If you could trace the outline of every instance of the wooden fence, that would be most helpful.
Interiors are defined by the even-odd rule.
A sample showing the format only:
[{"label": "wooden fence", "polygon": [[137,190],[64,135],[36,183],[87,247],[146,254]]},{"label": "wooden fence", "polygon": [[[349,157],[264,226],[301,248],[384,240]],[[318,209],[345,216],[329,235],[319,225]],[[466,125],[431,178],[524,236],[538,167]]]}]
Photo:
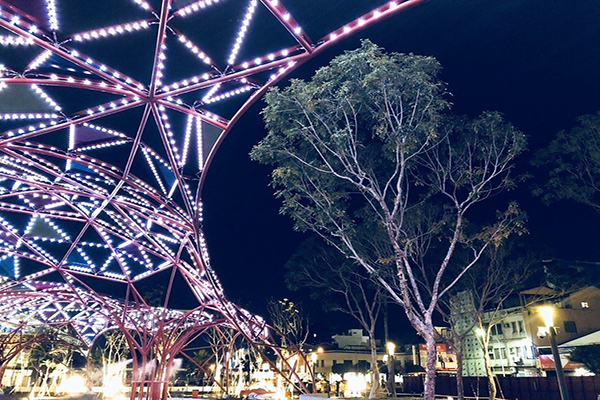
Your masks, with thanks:
[{"label": "wooden fence", "polygon": [[[498,397],[507,400],[560,400],[560,396],[556,377],[497,377],[498,391]],[[565,377],[567,389],[571,400],[600,400],[600,376],[568,376]],[[464,377],[465,396],[487,398],[488,394],[487,380],[483,377]],[[437,376],[436,381],[436,394],[452,396],[456,395],[456,382],[454,376]],[[404,393],[423,393],[423,376],[403,376],[403,384],[397,389]]]}]

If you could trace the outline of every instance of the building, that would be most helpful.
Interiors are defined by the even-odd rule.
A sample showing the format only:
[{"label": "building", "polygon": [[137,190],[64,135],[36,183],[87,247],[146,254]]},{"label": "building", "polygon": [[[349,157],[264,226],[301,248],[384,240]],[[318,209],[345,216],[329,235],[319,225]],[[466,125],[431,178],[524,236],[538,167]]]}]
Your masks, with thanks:
[{"label": "building", "polygon": [[339,334],[332,336],[332,340],[336,343],[339,349],[351,349],[355,348],[359,349],[366,348],[370,348],[370,340],[368,336],[364,335],[362,329],[350,329],[347,334]]},{"label": "building", "polygon": [[[555,325],[558,329],[557,341],[559,345],[566,342],[579,338],[600,329],[600,289],[594,286],[589,286],[563,295],[557,292],[547,288],[545,294],[549,299],[548,303],[552,305],[554,309],[554,321]],[[532,339],[534,345],[539,348],[549,347],[550,343],[548,337],[542,338],[537,336],[538,327],[544,326],[543,318],[537,311],[535,307],[529,307],[525,316],[527,327],[533,334]],[[525,300],[538,294],[544,288],[535,288],[520,293]]]},{"label": "building", "polygon": [[[317,346],[308,356],[309,360],[314,359],[315,365],[315,372],[322,375],[326,379],[333,382],[337,378],[333,376],[338,370],[342,370],[360,369],[366,366],[370,366],[371,361],[370,342],[368,336],[364,335],[362,329],[350,329],[347,334],[340,334],[331,336],[337,347]],[[401,370],[403,372],[412,365],[419,365],[416,360],[417,354],[412,345],[407,346],[397,345],[394,352],[394,359],[396,363],[396,369]],[[379,367],[386,363],[388,355],[386,349],[378,346],[377,358]]]},{"label": "building", "polygon": [[[592,333],[600,329],[600,289],[591,286],[564,294],[547,287],[537,287],[520,292],[518,302],[509,303],[506,307],[496,311],[485,311],[482,317],[483,325],[489,325],[492,321],[500,321],[492,326],[488,352],[493,373],[499,375],[533,376],[538,375],[551,368],[546,356],[551,353],[549,339],[538,337],[538,328],[545,326],[538,309],[541,304],[552,304],[555,309],[554,321],[558,329],[557,341],[559,345],[579,339],[583,339],[579,345],[590,344],[584,337],[593,337]],[[485,376],[485,368],[482,345],[475,329],[466,337],[463,348],[463,372],[465,376]],[[475,311],[474,303],[470,291],[464,291],[455,296],[455,316],[458,328],[464,328]],[[568,351],[564,346],[564,354]]]}]

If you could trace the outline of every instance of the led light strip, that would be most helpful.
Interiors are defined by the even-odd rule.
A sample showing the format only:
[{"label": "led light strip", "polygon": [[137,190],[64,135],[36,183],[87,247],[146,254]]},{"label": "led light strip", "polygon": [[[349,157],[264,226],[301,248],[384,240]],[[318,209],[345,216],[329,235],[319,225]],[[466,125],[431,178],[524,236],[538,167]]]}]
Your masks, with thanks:
[{"label": "led light strip", "polygon": [[166,57],[165,53],[167,49],[166,45],[163,43],[160,48],[160,52],[158,56],[158,61],[156,65],[157,67],[155,80],[154,82],[156,87],[159,88],[162,84],[162,78],[164,75],[163,70],[165,67],[164,62],[166,61]]},{"label": "led light strip", "polygon": [[207,73],[202,73],[204,74],[199,75],[179,81],[163,87],[165,91],[177,89],[181,87],[186,87],[190,85],[199,83],[200,81],[201,80],[206,81],[214,77],[212,76],[214,75]]},{"label": "led light strip", "polygon": [[50,50],[45,50],[38,56],[26,67],[26,71],[29,70],[34,70],[36,69],[43,64],[51,57],[52,53]]},{"label": "led light strip", "polygon": [[[75,145],[75,125],[70,125],[69,128],[69,136],[68,151],[72,151],[74,149]],[[65,172],[70,171],[71,167],[72,160],[70,158],[66,160]]]},{"label": "led light strip", "polygon": [[289,69],[293,67],[296,63],[295,61],[291,61],[287,63],[287,65],[280,67],[276,73],[271,74],[269,80],[271,81],[276,79],[281,76]]},{"label": "led light strip", "polygon": [[379,7],[359,18],[330,33],[326,38],[330,41],[334,41],[347,36],[352,33],[355,29],[363,27],[368,23],[371,23],[396,11],[396,10],[404,3],[398,0],[393,0],[380,7]]},{"label": "led light strip", "polygon": [[[198,167],[199,171],[202,171],[204,166],[203,144],[202,129],[202,122],[201,118],[197,117],[195,118],[196,128],[197,147],[198,155]],[[202,210],[202,206],[200,202],[200,211]],[[196,208],[198,211],[198,206]]]},{"label": "led light strip", "polygon": [[257,66],[262,64],[268,62],[287,57],[292,53],[296,52],[300,49],[297,47],[293,47],[289,48],[286,48],[279,51],[268,54],[267,56],[257,57],[252,60],[247,60],[238,65],[237,68],[247,69],[252,66]]},{"label": "led light strip", "polygon": [[203,98],[203,102],[207,104],[209,104],[234,96],[245,93],[246,92],[254,89],[254,87],[250,85],[246,85],[236,89],[220,94],[220,95],[208,98]]},{"label": "led light strip", "polygon": [[211,64],[211,59],[202,51],[189,39],[184,35],[180,33],[177,34],[178,41],[185,45],[185,47],[191,51],[192,53],[206,64]]},{"label": "led light strip", "polygon": [[0,36],[0,45],[5,46],[29,46],[34,44],[34,43],[33,39],[29,38],[25,38],[18,36],[12,36],[2,35],[4,36]]},{"label": "led light strip", "polygon": [[190,4],[178,10],[173,14],[176,16],[186,16],[195,13],[212,5],[219,3],[219,0],[201,0]]},{"label": "led light strip", "polygon": [[188,115],[187,118],[185,131],[184,142],[181,159],[179,162],[179,166],[182,167],[184,166],[187,159],[188,152],[192,127],[194,121],[194,117],[192,115]]},{"label": "led light strip", "polygon": [[20,120],[43,119],[56,119],[62,117],[58,114],[50,113],[20,113],[0,113],[0,119],[9,120]]},{"label": "led light strip", "polygon": [[167,192],[166,188],[163,183],[154,164],[151,159],[145,147],[142,147],[142,152],[146,159],[147,163],[149,166],[153,174],[161,189],[166,196]]},{"label": "led light strip", "polygon": [[245,14],[241,25],[234,43],[230,54],[228,58],[228,64],[233,65],[240,49],[242,43],[247,32],[248,27],[252,19],[258,4],[258,0],[251,0]]},{"label": "led light strip", "polygon": [[87,146],[79,147],[75,150],[80,151],[87,151],[94,150],[111,147],[117,146],[131,142],[128,140],[117,140],[115,141],[108,142],[97,144]]},{"label": "led light strip", "polygon": [[[94,60],[90,57],[86,57],[78,52],[77,50],[70,50],[70,55],[76,58],[80,61],[82,61],[91,66],[98,69],[103,72],[109,74],[114,78],[128,85],[133,86],[140,90],[143,90],[145,86],[139,82],[135,81],[129,77],[123,75],[116,70],[110,68],[105,65]],[[118,89],[123,89],[122,85],[117,84],[114,86]],[[68,79],[74,79],[70,77],[71,78],[66,79],[70,82],[72,81]],[[93,84],[91,82],[87,81],[89,85]]]},{"label": "led light strip", "polygon": [[132,0],[133,2],[143,9],[149,11],[152,9],[150,5],[150,4],[143,0]]},{"label": "led light strip", "polygon": [[150,26],[148,20],[141,20],[128,23],[116,25],[98,29],[78,33],[73,36],[73,39],[77,42],[89,41],[91,40],[100,39],[112,36],[119,36],[124,34],[147,29]]},{"label": "led light strip", "polygon": [[204,103],[206,103],[210,102],[211,97],[213,96],[220,87],[222,83],[218,83],[211,87],[211,88],[202,99],[203,104]]},{"label": "led light strip", "polygon": [[62,110],[60,106],[52,99],[39,86],[35,84],[31,84],[31,87],[38,96],[54,109],[54,111],[60,112]]},{"label": "led light strip", "polygon": [[82,125],[89,128],[96,130],[103,133],[106,133],[113,136],[124,138],[128,138],[129,137],[125,134],[121,132],[110,129],[96,125],[95,125],[91,123],[84,122]]},{"label": "led light strip", "polygon": [[50,27],[51,31],[58,31],[59,28],[56,7],[55,0],[46,0],[46,7],[48,20]]}]

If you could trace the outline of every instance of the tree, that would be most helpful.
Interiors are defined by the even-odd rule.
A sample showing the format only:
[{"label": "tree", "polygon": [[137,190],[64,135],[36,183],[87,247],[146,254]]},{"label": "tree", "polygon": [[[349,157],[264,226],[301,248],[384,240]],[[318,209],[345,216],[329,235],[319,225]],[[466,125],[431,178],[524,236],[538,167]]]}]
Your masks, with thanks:
[{"label": "tree", "polygon": [[[513,237],[500,245],[489,247],[478,262],[469,269],[462,279],[454,288],[450,296],[440,301],[439,310],[450,325],[449,336],[445,339],[454,351],[457,361],[457,393],[459,400],[464,399],[463,371],[463,347],[467,336],[472,335],[476,327],[480,334],[479,339],[483,349],[490,392],[490,399],[495,398],[496,391],[494,379],[489,362],[487,347],[489,343],[489,329],[510,314],[502,313],[507,300],[515,295],[522,288],[527,285],[527,280],[535,270],[536,256],[521,242]],[[456,265],[451,265],[451,269],[459,273],[466,261],[460,260],[466,256],[459,253]],[[484,312],[492,321],[488,326],[483,327]]]},{"label": "tree", "polygon": [[545,148],[538,152],[533,162],[537,166],[544,170],[549,170],[547,180],[543,186],[535,188],[534,193],[541,196],[544,201],[551,202],[562,200],[572,200],[589,206],[600,213],[600,111],[595,114],[582,116],[578,118],[579,125],[568,131],[561,131],[553,141]]},{"label": "tree", "polygon": [[88,349],[86,345],[75,333],[70,325],[60,325],[56,326],[52,326],[52,335],[46,335],[43,341],[39,341],[36,346],[32,347],[29,356],[29,365],[35,370],[36,380],[32,392],[39,392],[38,396],[49,396],[51,392],[56,391],[58,387],[58,383],[62,379],[73,363],[75,356],[81,359],[85,359],[85,354]]},{"label": "tree", "polygon": [[[103,392],[108,396],[116,395],[118,391],[122,389],[124,383],[126,366],[131,362],[131,356],[125,335],[119,330],[111,330],[104,333],[100,338],[95,341],[94,346],[88,353],[88,369],[93,369],[96,374],[97,381],[103,388]],[[90,376],[91,380],[90,387],[93,386],[94,377]]]},{"label": "tree", "polygon": [[305,316],[301,305],[286,298],[279,300],[270,299],[266,307],[274,328],[281,336],[281,346],[284,348],[294,347],[301,351],[303,346],[307,339],[309,334],[308,321]]},{"label": "tree", "polygon": [[[360,48],[337,57],[329,65],[318,70],[310,82],[294,80],[285,90],[271,89],[265,97],[267,105],[262,113],[269,133],[251,152],[252,159],[274,166],[272,181],[277,196],[283,200],[281,211],[294,219],[296,230],[313,230],[349,258],[363,267],[388,293],[391,299],[401,305],[414,328],[423,338],[427,346],[425,400],[433,399],[435,392],[435,338],[433,319],[437,304],[460,279],[462,272],[446,285],[442,280],[455,250],[463,240],[470,240],[476,248],[471,260],[464,268],[465,273],[488,246],[499,241],[511,232],[520,214],[516,205],[499,214],[495,223],[467,237],[464,227],[467,216],[477,204],[513,184],[509,174],[514,158],[524,150],[525,136],[495,113],[485,113],[473,121],[446,115],[449,104],[445,98],[445,86],[438,78],[440,66],[434,58],[402,54],[386,54],[371,42],[365,41]],[[441,259],[428,261],[422,269],[415,261],[415,248],[432,239],[446,249]]]},{"label": "tree", "polygon": [[27,326],[27,322],[17,322],[13,324],[3,323],[2,332],[0,332],[0,381],[1,383],[6,370],[9,363],[24,350],[31,349],[46,337],[51,329],[34,328]]},{"label": "tree", "polygon": [[286,281],[289,288],[295,290],[302,288],[310,288],[314,298],[320,301],[326,311],[337,311],[352,316],[368,334],[370,343],[372,383],[369,398],[373,398],[378,390],[379,377],[377,359],[377,349],[375,333],[376,324],[381,310],[383,292],[381,286],[376,284],[364,269],[348,259],[331,247],[325,246],[313,239],[309,239],[303,244],[286,265]]},{"label": "tree", "polygon": [[[523,310],[524,305],[514,300],[519,290],[524,288],[528,279],[534,272],[536,259],[533,254],[525,249],[512,239],[500,246],[490,247],[480,262],[466,274],[463,284],[465,288],[477,288],[477,290],[469,290],[469,294],[473,307],[468,315],[455,313],[455,317],[451,318],[453,328],[458,327],[457,317],[463,319],[462,323],[468,322],[467,326],[463,325],[463,329],[454,334],[459,337],[459,343],[456,344],[455,349],[460,349],[459,369],[462,365],[462,344],[467,334],[471,333],[474,327],[483,352],[484,362],[488,384],[490,400],[496,400],[497,388],[488,351],[493,327],[501,323],[512,315]],[[531,298],[531,303],[539,301],[539,298]],[[468,326],[469,332],[465,330]]]},{"label": "tree", "polygon": [[570,354],[569,357],[570,361],[583,363],[586,369],[595,374],[600,374],[600,345],[591,345],[587,346],[576,347]]},{"label": "tree", "polygon": [[[77,347],[78,351],[82,346],[77,339],[71,338],[68,340],[70,333],[66,324],[60,324],[37,326],[28,326],[29,321],[18,321],[12,322],[4,321],[2,329],[0,333],[0,382],[1,382],[9,363],[22,352],[27,351],[34,357],[46,348],[46,343],[57,343],[66,346]],[[77,343],[77,346],[70,346],[73,342]]]}]

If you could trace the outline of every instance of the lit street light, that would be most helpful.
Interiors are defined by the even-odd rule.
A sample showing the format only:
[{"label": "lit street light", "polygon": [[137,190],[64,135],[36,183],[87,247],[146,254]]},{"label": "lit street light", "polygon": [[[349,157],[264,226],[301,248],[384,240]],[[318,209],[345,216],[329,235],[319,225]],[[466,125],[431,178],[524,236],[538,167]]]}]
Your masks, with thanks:
[{"label": "lit street light", "polygon": [[395,348],[395,344],[391,342],[387,342],[386,346],[387,352],[388,358],[387,356],[388,368],[388,389],[392,397],[396,397],[395,378],[395,365],[394,358]]},{"label": "lit street light", "polygon": [[316,393],[316,373],[317,357],[317,353],[315,352],[314,351],[311,355],[312,369],[312,393]]},{"label": "lit street light", "polygon": [[556,371],[560,395],[562,400],[569,400],[569,396],[566,387],[562,365],[556,341],[556,328],[554,325],[554,309],[549,306],[541,307],[538,310],[544,321],[545,327],[538,327],[538,336],[543,337],[543,334],[549,334],[551,347]]}]

